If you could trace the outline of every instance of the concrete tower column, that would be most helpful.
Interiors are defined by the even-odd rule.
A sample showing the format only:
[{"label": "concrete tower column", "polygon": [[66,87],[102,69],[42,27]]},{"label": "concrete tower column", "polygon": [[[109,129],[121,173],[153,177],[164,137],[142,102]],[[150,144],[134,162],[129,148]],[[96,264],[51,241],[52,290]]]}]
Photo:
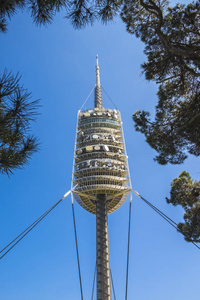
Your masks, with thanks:
[{"label": "concrete tower column", "polygon": [[108,231],[107,211],[106,206],[106,195],[102,194],[103,195],[99,194],[98,196],[97,194],[96,213],[96,256],[97,262],[96,260],[97,266],[97,300],[111,300],[111,291],[110,268],[109,246]]}]

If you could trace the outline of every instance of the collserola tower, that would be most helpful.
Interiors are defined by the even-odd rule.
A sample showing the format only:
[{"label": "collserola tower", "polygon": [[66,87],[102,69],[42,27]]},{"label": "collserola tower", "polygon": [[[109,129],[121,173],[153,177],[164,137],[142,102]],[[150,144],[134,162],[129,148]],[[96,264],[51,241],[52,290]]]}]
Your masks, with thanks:
[{"label": "collserola tower", "polygon": [[75,148],[72,179],[73,177],[73,194],[76,200],[83,208],[91,213],[96,215],[96,259],[97,281],[97,300],[111,300],[110,258],[109,253],[108,224],[107,216],[119,208],[125,201],[130,193],[131,187],[129,171],[121,118],[119,110],[104,108],[102,98],[102,91],[100,83],[100,75],[97,55],[94,108],[89,109],[82,111],[78,111],[77,122]]}]

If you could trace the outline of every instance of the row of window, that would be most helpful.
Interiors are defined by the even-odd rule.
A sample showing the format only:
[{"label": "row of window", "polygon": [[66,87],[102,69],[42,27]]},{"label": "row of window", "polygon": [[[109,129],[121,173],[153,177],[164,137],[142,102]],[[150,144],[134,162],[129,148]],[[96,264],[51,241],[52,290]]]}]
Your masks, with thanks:
[{"label": "row of window", "polygon": [[[82,154],[79,155],[75,157],[76,162],[77,162],[88,159],[108,158],[115,159],[121,161],[126,161],[126,157],[123,153],[119,154],[118,151],[121,149],[116,147],[117,148],[112,148],[111,151],[107,152],[103,151],[94,151]],[[125,151],[120,151],[123,152]]]},{"label": "row of window", "polygon": [[123,166],[125,166],[125,163],[117,160],[109,159],[101,158],[103,159],[99,159],[87,160],[81,162],[76,165],[76,170],[81,169],[83,168],[92,166],[93,167],[102,167],[100,166],[107,167],[105,166],[110,167],[118,166],[118,165],[122,167]]},{"label": "row of window", "polygon": [[79,132],[78,130],[78,136],[82,137],[82,136],[86,135],[95,134],[104,134],[108,135],[110,134],[116,136],[116,135],[121,137],[121,128],[115,129],[106,127],[102,128],[104,127],[99,128],[99,129],[95,127],[96,128],[91,128],[93,127],[85,129],[83,130],[85,131],[80,130]]},{"label": "row of window", "polygon": [[[76,180],[76,183],[83,183],[87,181],[97,181],[102,180],[102,177],[100,176],[89,176],[85,177],[79,178]],[[119,182],[123,182],[127,181],[127,178],[123,177],[116,176],[104,175],[103,178],[105,180],[110,180],[108,181],[113,180]]]},{"label": "row of window", "polygon": [[83,175],[86,179],[89,176],[111,176],[122,177],[126,179],[126,175],[125,177],[124,172],[122,174],[121,170],[115,169],[98,168],[100,169],[95,168],[91,169],[92,168],[88,168],[79,171],[74,174],[76,178],[83,177]]},{"label": "row of window", "polygon": [[83,142],[81,143],[85,142],[84,143],[93,141],[97,141],[101,140],[106,141],[117,142],[117,138],[118,139],[121,137],[119,136],[108,134],[100,134],[94,133],[89,135],[85,135],[83,132],[80,139],[80,143]]},{"label": "row of window", "polygon": [[79,126],[79,129],[84,129],[95,128],[99,128],[101,127],[106,128],[119,129],[120,127],[120,125],[118,124],[107,123],[103,122],[105,123],[92,123],[86,124]]},{"label": "row of window", "polygon": [[110,119],[102,118],[90,118],[88,119],[82,120],[79,122],[79,126],[82,126],[89,123],[108,123],[115,124],[119,126],[121,122],[118,122]]},{"label": "row of window", "polygon": [[91,174],[94,175],[96,174],[96,171],[106,171],[106,174],[112,175],[113,173],[113,172],[117,171],[122,172],[126,172],[127,174],[127,170],[126,166],[115,165],[108,167],[107,165],[97,166],[90,166],[92,165],[81,168],[77,168],[76,166],[75,172],[77,176],[81,176],[81,174],[84,174],[84,176],[91,176]]},{"label": "row of window", "polygon": [[112,145],[88,145],[88,146],[81,148],[77,149],[76,152],[77,155],[81,155],[82,154],[96,152],[96,151],[103,152],[113,152],[119,154],[124,153],[124,149],[119,147],[116,147]]},{"label": "row of window", "polygon": [[112,109],[106,110],[97,110],[93,109],[95,110],[89,110],[85,112],[80,113],[80,118],[85,119],[83,118],[87,118],[93,116],[97,117],[96,116],[100,117],[102,116],[111,117],[116,119],[120,117],[119,116],[116,110],[110,110]]},{"label": "row of window", "polygon": [[81,183],[78,184],[78,187],[88,186],[97,185],[110,185],[119,186],[123,187],[122,186],[126,187],[129,185],[125,184],[125,186],[122,182],[112,181],[100,180],[102,181],[96,181]]}]

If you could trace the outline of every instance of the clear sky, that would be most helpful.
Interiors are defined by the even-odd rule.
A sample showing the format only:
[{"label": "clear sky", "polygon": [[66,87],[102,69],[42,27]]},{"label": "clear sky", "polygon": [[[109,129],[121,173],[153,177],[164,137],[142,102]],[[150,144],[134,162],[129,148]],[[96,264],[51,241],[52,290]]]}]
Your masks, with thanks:
[{"label": "clear sky", "polygon": [[[70,186],[77,112],[80,108],[95,84],[95,71],[96,55],[98,53],[102,86],[121,111],[133,188],[177,222],[182,221],[183,211],[178,207],[166,204],[165,197],[169,196],[170,182],[184,170],[189,171],[192,177],[199,180],[200,175],[199,160],[190,156],[182,166],[161,166],[154,162],[153,158],[156,154],[145,141],[143,134],[135,132],[132,120],[132,113],[139,109],[145,109],[154,114],[157,101],[155,84],[146,82],[139,66],[146,60],[143,54],[143,44],[125,31],[125,25],[118,20],[107,26],[98,24],[76,32],[60,12],[51,26],[39,28],[34,25],[28,14],[24,13],[14,17],[8,27],[8,33],[0,36],[1,44],[0,49],[1,71],[5,68],[9,71],[22,75],[21,83],[32,92],[33,99],[41,98],[40,114],[32,127],[34,133],[40,140],[42,149],[31,158],[30,164],[10,177],[0,174],[0,248],[2,248],[28,226],[67,192]],[[67,198],[7,255],[0,262],[0,298],[4,300],[53,300],[80,299],[79,285],[70,197]],[[129,299],[142,300],[199,300],[200,287],[199,280],[200,251],[191,244],[185,242],[182,236],[138,198],[133,197],[130,254]],[[128,200],[121,208],[109,216],[109,230],[111,265],[117,299],[124,299],[126,263],[128,216]],[[95,263],[95,217],[82,209],[76,202],[75,208],[83,284],[84,299],[90,299]],[[104,107],[114,108],[107,96],[103,93]],[[85,108],[93,107],[94,94],[90,96]]]}]

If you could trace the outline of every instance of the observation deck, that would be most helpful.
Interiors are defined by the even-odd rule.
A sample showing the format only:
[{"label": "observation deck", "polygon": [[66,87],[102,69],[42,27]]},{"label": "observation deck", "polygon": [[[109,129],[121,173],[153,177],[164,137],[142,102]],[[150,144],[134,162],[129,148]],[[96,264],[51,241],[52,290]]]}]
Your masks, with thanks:
[{"label": "observation deck", "polygon": [[120,207],[126,200],[130,191],[130,184],[127,157],[125,147],[121,117],[119,111],[96,106],[94,109],[89,109],[78,113],[76,142],[74,166],[74,179],[73,184],[75,187],[73,191],[74,196],[77,201],[83,208],[96,215],[96,207],[97,195],[103,194],[106,195],[107,215]]}]

